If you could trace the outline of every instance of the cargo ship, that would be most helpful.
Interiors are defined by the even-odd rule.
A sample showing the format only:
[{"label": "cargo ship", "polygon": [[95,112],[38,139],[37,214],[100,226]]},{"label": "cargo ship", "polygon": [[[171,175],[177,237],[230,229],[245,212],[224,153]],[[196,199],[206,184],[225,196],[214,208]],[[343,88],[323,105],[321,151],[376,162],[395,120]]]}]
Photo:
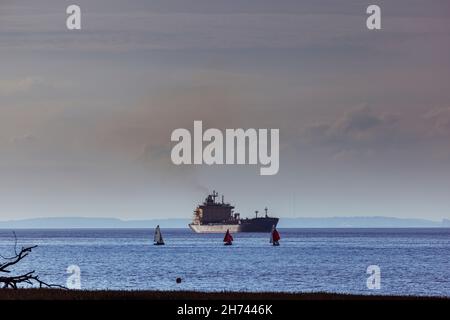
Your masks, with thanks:
[{"label": "cargo ship", "polygon": [[197,233],[225,233],[228,229],[231,233],[242,232],[271,232],[272,228],[277,226],[279,218],[273,217],[269,217],[267,206],[265,209],[265,215],[260,217],[258,215],[258,211],[255,211],[255,218],[241,218],[240,213],[234,212],[234,207],[229,203],[225,203],[223,194],[222,197],[222,201],[215,201],[219,194],[213,190],[213,194],[208,195],[204,202],[197,207],[194,211],[193,223],[189,224],[190,229]]}]

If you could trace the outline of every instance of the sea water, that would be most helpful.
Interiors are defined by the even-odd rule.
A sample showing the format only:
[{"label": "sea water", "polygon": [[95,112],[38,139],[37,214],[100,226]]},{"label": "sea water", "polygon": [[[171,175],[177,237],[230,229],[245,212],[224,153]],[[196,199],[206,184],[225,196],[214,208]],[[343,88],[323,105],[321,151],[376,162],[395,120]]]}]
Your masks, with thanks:
[{"label": "sea water", "polygon": [[[279,248],[269,244],[269,233],[238,233],[232,246],[224,246],[222,234],[196,234],[187,229],[165,229],[161,227],[166,246],[153,246],[153,229],[105,229],[45,230],[16,230],[18,248],[29,245],[39,246],[13,269],[13,274],[33,270],[46,282],[65,285],[70,274],[65,273],[69,265],[80,266],[82,289],[157,290],[242,291],[326,292],[365,294],[416,295],[450,296],[450,229],[280,229],[281,239]],[[7,256],[14,254],[14,237],[11,230],[0,230],[0,255]],[[376,264],[380,269],[380,290],[369,289],[367,285],[367,267]],[[176,284],[176,277],[182,277],[182,283]]]}]

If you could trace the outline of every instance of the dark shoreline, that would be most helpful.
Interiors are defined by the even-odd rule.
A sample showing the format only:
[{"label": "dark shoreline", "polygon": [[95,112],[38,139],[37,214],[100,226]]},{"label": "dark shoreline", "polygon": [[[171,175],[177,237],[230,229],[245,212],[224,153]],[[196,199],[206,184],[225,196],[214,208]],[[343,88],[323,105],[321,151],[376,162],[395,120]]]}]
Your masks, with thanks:
[{"label": "dark shoreline", "polygon": [[59,300],[63,301],[74,300],[92,300],[96,301],[103,300],[169,300],[173,301],[192,300],[257,300],[290,301],[296,300],[301,301],[322,301],[326,300],[343,301],[347,300],[362,301],[376,300],[381,301],[393,300],[398,301],[415,301],[432,300],[449,301],[450,297],[426,296],[399,296],[377,295],[360,295],[333,293],[325,293],[321,292],[313,293],[298,293],[252,292],[207,292],[185,291],[111,291],[104,290],[98,291],[48,289],[20,289],[16,290],[6,289],[0,289],[0,300]]}]

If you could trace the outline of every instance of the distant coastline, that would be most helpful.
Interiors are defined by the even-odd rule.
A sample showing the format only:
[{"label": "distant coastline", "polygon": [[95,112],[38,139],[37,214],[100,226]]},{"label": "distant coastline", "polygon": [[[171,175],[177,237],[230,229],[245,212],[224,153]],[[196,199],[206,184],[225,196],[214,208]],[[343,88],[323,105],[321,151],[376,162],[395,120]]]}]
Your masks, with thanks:
[{"label": "distant coastline", "polygon": [[[159,225],[164,228],[187,228],[188,223],[190,223],[190,219],[159,219],[137,220],[124,220],[113,218],[62,217],[57,218],[39,218],[16,220],[0,221],[0,229],[59,229],[90,228],[94,229],[111,228],[122,228],[127,229],[150,228]],[[450,219],[444,219],[441,221],[435,221],[423,219],[401,218],[376,216],[372,217],[321,217],[315,218],[309,217],[287,218],[280,218],[279,228],[450,228]]]}]

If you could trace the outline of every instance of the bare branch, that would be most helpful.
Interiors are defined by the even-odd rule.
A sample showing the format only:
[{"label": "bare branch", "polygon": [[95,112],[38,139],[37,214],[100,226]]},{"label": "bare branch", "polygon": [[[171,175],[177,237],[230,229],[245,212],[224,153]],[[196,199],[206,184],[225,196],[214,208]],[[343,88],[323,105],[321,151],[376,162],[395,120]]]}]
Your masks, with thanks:
[{"label": "bare branch", "polygon": [[5,260],[10,260],[15,259],[18,254],[17,253],[17,237],[15,231],[12,232],[15,240],[14,249],[14,251],[15,255],[11,257],[6,257],[2,255],[0,255],[0,259],[1,258]]},{"label": "bare branch", "polygon": [[36,271],[32,271],[25,274],[20,275],[11,277],[0,277],[0,283],[3,283],[3,288],[10,288],[17,289],[19,283],[26,283],[32,286],[35,282],[39,287],[40,288],[45,287],[50,288],[54,288],[67,289],[66,287],[58,285],[50,284],[47,283],[41,280],[40,280],[38,276],[34,274],[35,272]]},{"label": "bare branch", "polygon": [[[35,275],[35,270],[23,274],[14,276],[0,276],[0,285],[3,284],[3,288],[7,288],[18,289],[18,284],[24,283],[31,285],[37,284],[40,288],[45,287],[50,288],[54,288],[67,289],[66,287],[58,285],[49,284],[39,279],[39,275]],[[7,261],[0,263],[0,272],[7,273],[11,273],[10,267],[14,266],[30,254],[34,248],[38,247],[36,246],[22,247],[20,251],[21,252],[17,252],[17,238],[15,233],[13,233],[15,238],[15,244],[14,248],[15,256],[8,258],[2,258]]]},{"label": "bare branch", "polygon": [[21,251],[20,252],[16,254],[16,256],[8,260],[11,260],[0,265],[0,272],[4,272],[9,273],[10,271],[6,269],[16,264],[23,259],[28,256],[28,255],[32,250],[33,249],[37,247],[38,246],[32,246],[28,247],[22,247]]},{"label": "bare branch", "polygon": [[14,251],[17,257],[18,254],[17,253],[17,237],[15,231],[13,231],[14,239],[15,237]]}]

